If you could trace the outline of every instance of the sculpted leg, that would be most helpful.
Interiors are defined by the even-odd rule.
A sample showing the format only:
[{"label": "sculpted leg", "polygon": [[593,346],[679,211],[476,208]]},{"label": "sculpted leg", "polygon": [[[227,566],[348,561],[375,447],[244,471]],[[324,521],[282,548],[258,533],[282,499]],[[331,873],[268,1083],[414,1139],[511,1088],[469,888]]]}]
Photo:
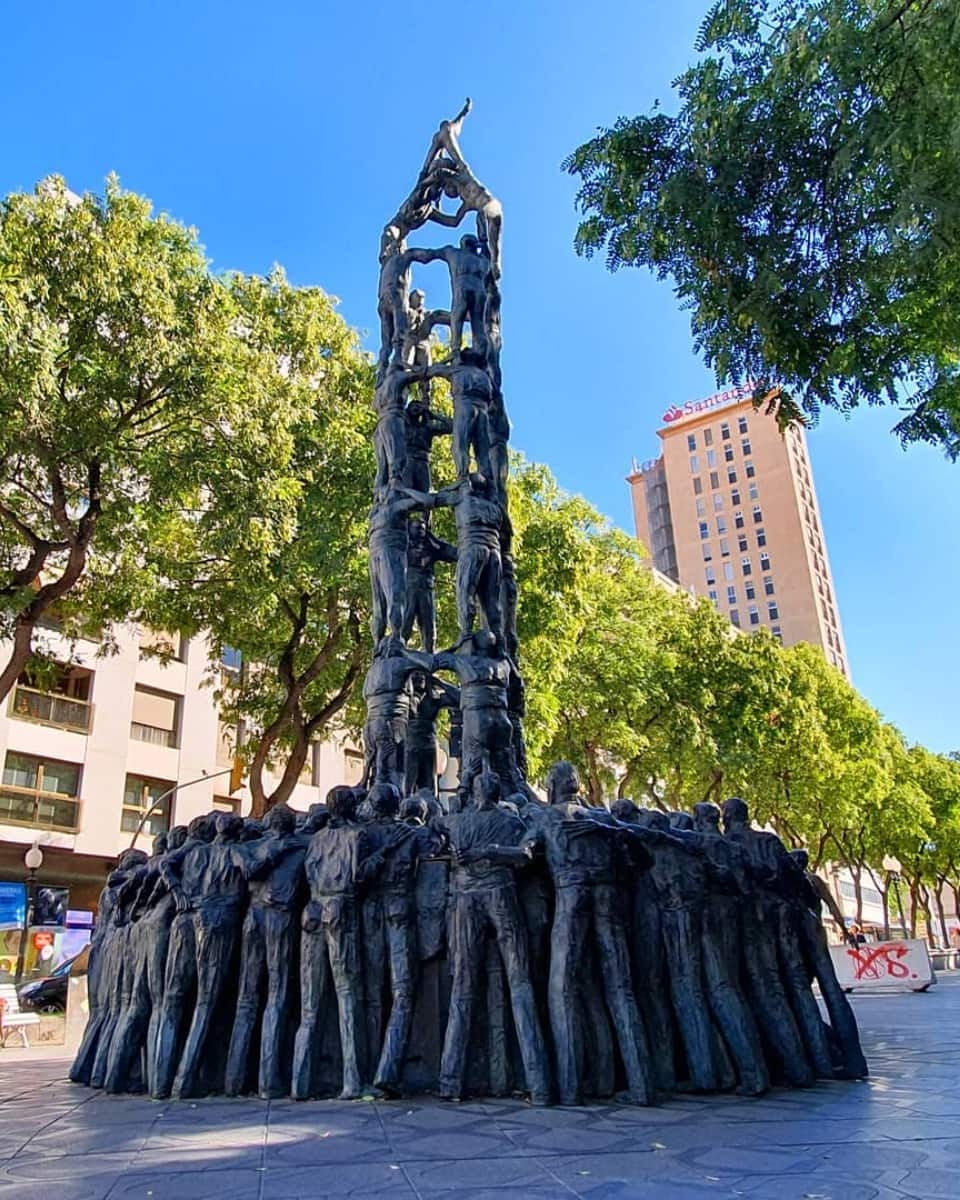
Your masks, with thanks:
[{"label": "sculpted leg", "polygon": [[303,931],[301,937],[300,985],[301,997],[301,1017],[295,1040],[291,1090],[291,1097],[296,1100],[307,1100],[313,1095],[315,1051],[320,1035],[320,1021],[324,1009],[327,977],[325,940],[320,924],[320,917],[312,912],[317,906],[309,904],[303,915]]},{"label": "sculpted leg", "polygon": [[845,1078],[867,1078],[868,1067],[861,1047],[857,1022],[848,1000],[838,982],[822,924],[814,915],[804,910],[801,930],[805,951],[812,966],[828,1011],[832,1028],[841,1048],[843,1062],[842,1073]]},{"label": "sculpted leg", "polygon": [[401,1084],[403,1063],[413,1017],[416,970],[414,951],[414,928],[411,907],[406,897],[393,897],[387,902],[385,915],[388,946],[392,1006],[374,1079],[375,1085],[388,1092],[398,1091]]},{"label": "sculpted leg", "polygon": [[576,885],[557,888],[555,913],[552,933],[548,1001],[556,1061],[558,1094],[561,1105],[578,1105],[582,1102],[581,1085],[578,1068],[576,1007],[577,995],[577,972],[584,952],[589,923],[589,899]]},{"label": "sculpted leg", "polygon": [[833,1078],[832,1060],[818,1006],[811,990],[791,909],[786,903],[779,903],[776,910],[779,955],[782,979],[806,1049],[809,1061],[814,1065],[817,1075],[824,1078]]},{"label": "sculpted leg", "polygon": [[616,888],[598,884],[594,889],[594,931],[596,936],[607,1001],[625,1070],[630,1098],[641,1104],[653,1103],[654,1092],[649,1049],[632,988],[622,907]]},{"label": "sculpted leg", "polygon": [[262,1023],[259,1071],[259,1094],[262,1099],[278,1098],[285,1093],[285,1086],[283,1057],[284,1031],[289,1014],[291,985],[291,966],[295,949],[296,917],[290,910],[266,909],[266,956],[268,985]]},{"label": "sculpted leg", "polygon": [[196,979],[196,958],[193,913],[179,913],[173,920],[165,976],[163,1005],[157,1038],[156,1061],[156,1077],[152,1092],[153,1099],[166,1098],[170,1093],[179,1062],[181,1039],[186,1016],[187,1003]]},{"label": "sculpted leg", "polygon": [[452,984],[449,1011],[441,1061],[439,1094],[446,1099],[459,1099],[463,1094],[466,1059],[484,946],[485,923],[482,913],[475,911],[476,896],[467,893],[456,896],[452,925],[451,949],[452,957]]},{"label": "sculpted leg", "polygon": [[204,1052],[210,1029],[225,982],[237,931],[236,920],[219,911],[212,919],[201,913],[197,933],[197,999],[191,1024],[173,1087],[174,1098],[186,1098],[195,1095],[201,1073]]},{"label": "sculpted leg", "polygon": [[343,1068],[342,1099],[357,1098],[361,1092],[360,1062],[362,1037],[359,1001],[362,985],[359,951],[360,925],[358,912],[354,903],[344,898],[329,902],[325,916],[324,929],[333,983],[337,998]]},{"label": "sculpted leg", "polygon": [[736,941],[731,942],[734,954],[731,959],[730,949],[731,933],[736,937],[736,910],[717,902],[715,897],[715,902],[707,906],[703,916],[702,957],[707,996],[711,1010],[735,1061],[740,1080],[741,1093],[758,1096],[769,1088],[769,1079],[755,1022],[739,985],[736,955]]},{"label": "sculpted leg", "polygon": [[504,888],[492,893],[487,901],[487,913],[497,933],[497,942],[507,978],[515,1027],[528,1088],[534,1103],[549,1104],[550,1094],[545,1043],[537,1014],[536,1000],[530,970],[528,947],[520,911],[512,888]]},{"label": "sculpted leg", "polygon": [[266,962],[262,910],[252,907],[247,912],[243,927],[239,988],[235,1017],[228,1052],[224,1091],[227,1096],[236,1096],[243,1092],[248,1076],[250,1049],[260,1012],[260,988]]},{"label": "sculpted leg", "polygon": [[661,916],[674,1010],[686,1053],[691,1081],[698,1091],[715,1091],[718,1086],[714,1065],[712,1034],[703,985],[698,923],[689,909],[665,909]]}]

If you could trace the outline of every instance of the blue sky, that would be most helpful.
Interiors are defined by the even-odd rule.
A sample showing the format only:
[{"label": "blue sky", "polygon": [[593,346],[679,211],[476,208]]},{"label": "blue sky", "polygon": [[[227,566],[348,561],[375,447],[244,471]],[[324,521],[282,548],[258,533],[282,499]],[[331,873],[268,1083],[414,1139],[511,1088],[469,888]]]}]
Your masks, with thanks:
[{"label": "blue sky", "polygon": [[[632,531],[626,474],[633,454],[643,460],[656,451],[655,427],[666,405],[711,393],[715,380],[691,353],[688,323],[666,285],[637,270],[608,275],[601,263],[578,260],[572,251],[574,183],[558,170],[562,157],[601,126],[670,98],[670,82],[685,66],[708,0],[594,0],[590,3],[491,0],[475,7],[304,0],[169,2],[103,0],[90,7],[55,0],[6,14],[2,67],[7,103],[0,144],[0,191],[23,190],[51,171],[64,174],[73,190],[100,189],[108,171],[178,218],[196,226],[216,267],[262,272],[281,262],[294,282],[319,285],[340,298],[345,318],[362,329],[374,329],[378,231],[410,189],[438,119],[455,113],[467,93],[475,100],[462,137],[466,158],[504,204],[504,380],[517,448],[551,466],[565,488],[581,492],[620,525]],[[903,452],[888,432],[895,414],[883,409],[857,413],[849,422],[828,415],[809,440],[854,683],[910,737],[941,751],[960,748],[960,646],[954,618],[960,586],[960,472],[927,447]],[[441,268],[430,267],[420,279],[437,304],[447,296]]]}]

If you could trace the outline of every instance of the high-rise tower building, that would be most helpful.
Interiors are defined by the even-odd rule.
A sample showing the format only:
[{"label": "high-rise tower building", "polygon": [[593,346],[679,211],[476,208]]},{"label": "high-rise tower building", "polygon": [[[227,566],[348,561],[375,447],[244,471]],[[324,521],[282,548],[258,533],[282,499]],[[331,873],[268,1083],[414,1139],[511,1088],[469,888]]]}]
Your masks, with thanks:
[{"label": "high-rise tower building", "polygon": [[660,457],[635,466],[629,476],[637,535],[651,553],[655,567],[684,587],[709,597],[734,625],[746,630],[766,625],[787,646],[803,641],[821,646],[829,662],[848,675],[848,666],[804,431],[796,426],[781,434],[774,416],[751,404],[752,386],[747,385],[668,409],[658,432],[662,445]]}]

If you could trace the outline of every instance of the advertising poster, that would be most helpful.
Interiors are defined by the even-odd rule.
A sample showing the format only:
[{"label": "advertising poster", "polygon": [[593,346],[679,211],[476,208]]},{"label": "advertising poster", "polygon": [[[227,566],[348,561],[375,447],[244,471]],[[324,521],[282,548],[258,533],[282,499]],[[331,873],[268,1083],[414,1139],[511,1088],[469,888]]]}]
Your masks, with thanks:
[{"label": "advertising poster", "polygon": [[26,886],[22,883],[0,881],[0,931],[14,929],[22,929],[25,923],[26,915]]}]

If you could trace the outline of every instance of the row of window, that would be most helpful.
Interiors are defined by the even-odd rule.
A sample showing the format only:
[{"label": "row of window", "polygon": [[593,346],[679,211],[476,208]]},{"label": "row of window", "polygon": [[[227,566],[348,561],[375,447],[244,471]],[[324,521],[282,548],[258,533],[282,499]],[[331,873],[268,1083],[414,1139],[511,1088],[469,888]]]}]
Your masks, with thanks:
[{"label": "row of window", "polygon": [[[727,483],[732,484],[738,483],[738,477],[736,467],[727,465],[726,470]],[[694,477],[699,476],[700,464],[698,455],[692,455],[689,460],[691,473]],[[756,477],[755,465],[749,459],[744,462],[744,473],[748,479]],[[710,470],[710,485],[713,490],[720,486],[718,470]],[[707,457],[707,468],[717,467],[715,452],[710,450]]]},{"label": "row of window", "polygon": [[[759,563],[761,572],[770,571],[770,557],[768,552],[764,550],[759,555]],[[731,552],[728,538],[720,538],[719,543],[719,553],[721,558],[728,558]],[[710,563],[713,559],[713,553],[710,541],[704,541],[702,545],[703,562]],[[742,570],[744,575],[748,575],[752,573],[751,559],[750,555],[744,555],[741,559]],[[739,540],[739,546],[741,550],[746,550],[745,537]]]},{"label": "row of window", "polygon": [[[709,477],[710,489],[714,493],[713,502],[715,510],[723,509],[723,498],[717,494],[720,484],[719,472],[713,471]],[[742,494],[739,486],[731,489],[731,503],[734,508],[738,508],[742,502]],[[694,495],[700,497],[704,494],[703,479],[699,476],[695,476],[692,481]],[[759,486],[753,479],[748,485],[748,493],[750,501],[757,501],[759,497]],[[729,482],[736,483],[736,472],[731,470],[728,474]],[[754,472],[751,465],[751,477]]]},{"label": "row of window", "polygon": [[[93,676],[92,672],[63,671],[52,683],[47,682],[42,690],[32,686],[29,677],[22,677],[13,691],[8,710],[10,717],[88,735],[92,727],[94,706],[88,698]],[[132,739],[169,747],[178,747],[180,739],[180,716],[181,700],[179,696],[136,684],[134,691],[130,735]],[[81,682],[84,694],[78,694]]]},{"label": "row of window", "polygon": [[[750,605],[747,610],[749,626],[758,626],[760,622],[760,613],[757,605]],[[776,601],[767,601],[768,620],[775,621],[779,619],[779,609]],[[732,624],[738,628],[742,628],[741,617],[738,609],[733,608],[729,610],[728,616]],[[719,598],[716,590],[709,590],[708,595],[710,600],[719,608]],[[777,637],[782,637],[778,626],[774,632]]]},{"label": "row of window", "polygon": [[[727,533],[727,522],[724,516],[718,515],[715,519],[717,533],[721,535]],[[701,540],[707,539],[710,535],[708,522],[704,520],[699,520],[699,533]],[[746,524],[742,511],[738,511],[734,513],[735,529],[742,530]],[[754,505],[752,513],[754,524],[762,523],[763,518],[761,505]]]},{"label": "row of window", "polygon": [[[728,442],[731,437],[731,428],[729,422],[723,422],[720,426],[721,441]],[[713,428],[707,428],[702,431],[703,446],[710,447],[713,443]],[[740,416],[738,420],[738,432],[742,435],[748,434],[748,422],[746,416]],[[690,432],[687,436],[687,445],[690,452],[697,451],[697,435]]]},{"label": "row of window", "polygon": [[[752,450],[750,439],[745,437],[741,441],[741,449],[746,461],[745,469],[748,476],[754,473],[752,464],[749,460]],[[706,451],[706,468],[716,468],[718,464],[717,452],[713,448]],[[691,454],[689,459],[691,474],[698,474],[700,470],[700,460],[698,454]],[[723,449],[723,459],[726,464],[734,463],[734,450],[732,445],[728,444]]]},{"label": "row of window", "polygon": [[[752,600],[756,598],[757,585],[755,580],[751,578],[746,581],[744,585],[746,600]],[[762,588],[765,595],[772,596],[776,593],[773,576],[764,576],[762,582]],[[736,587],[730,582],[727,588],[727,604],[732,605],[737,603]],[[708,587],[716,584],[717,580],[715,571],[713,567],[707,567],[705,573],[706,582]],[[733,581],[733,565],[728,563],[723,565],[724,581]]]}]

